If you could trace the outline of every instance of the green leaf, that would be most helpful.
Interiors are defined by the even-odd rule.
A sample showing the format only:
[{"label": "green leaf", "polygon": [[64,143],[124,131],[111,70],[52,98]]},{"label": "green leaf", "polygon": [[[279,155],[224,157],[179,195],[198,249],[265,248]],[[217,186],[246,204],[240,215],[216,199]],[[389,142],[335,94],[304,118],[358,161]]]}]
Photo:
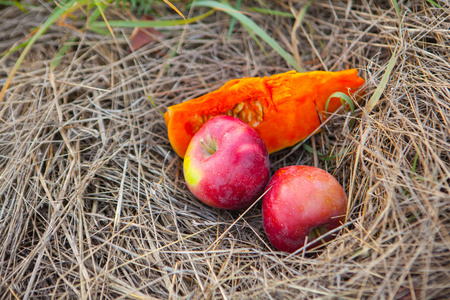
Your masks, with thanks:
[{"label": "green leaf", "polygon": [[229,5],[225,3],[221,3],[216,1],[210,1],[206,0],[204,1],[196,1],[192,3],[192,7],[210,7],[215,9],[220,10],[234,17],[242,23],[247,28],[257,35],[263,40],[271,47],[281,56],[295,69],[300,72],[304,71],[294,58],[286,51],[271,37],[260,27],[253,21],[248,17],[242,13],[238,11]]}]

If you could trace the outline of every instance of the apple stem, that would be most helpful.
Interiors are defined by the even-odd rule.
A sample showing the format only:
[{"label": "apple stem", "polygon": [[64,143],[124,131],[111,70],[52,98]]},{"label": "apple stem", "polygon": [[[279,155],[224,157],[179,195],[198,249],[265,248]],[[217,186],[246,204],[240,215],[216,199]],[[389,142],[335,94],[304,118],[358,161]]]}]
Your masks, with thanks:
[{"label": "apple stem", "polygon": [[215,151],[209,147],[206,143],[202,137],[200,140],[200,142],[206,150],[212,154],[214,154]]}]

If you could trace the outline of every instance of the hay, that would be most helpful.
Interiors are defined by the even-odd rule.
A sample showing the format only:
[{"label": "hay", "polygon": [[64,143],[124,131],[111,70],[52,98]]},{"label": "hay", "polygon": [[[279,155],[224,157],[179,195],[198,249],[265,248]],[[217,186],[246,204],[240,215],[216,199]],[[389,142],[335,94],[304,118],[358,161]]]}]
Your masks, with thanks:
[{"label": "hay", "polygon": [[[294,19],[254,14],[252,18],[289,51],[295,46],[306,70],[339,70],[355,66],[367,81],[365,92],[354,115],[341,112],[327,124],[322,132],[305,143],[330,156],[344,152],[331,160],[317,159],[316,165],[332,173],[343,185],[350,199],[348,220],[336,240],[314,253],[291,255],[274,251],[264,234],[259,203],[238,220],[239,213],[212,209],[195,200],[184,185],[180,159],[170,149],[161,112],[169,105],[209,92],[233,77],[264,76],[290,69],[275,52],[267,48],[268,57],[239,24],[230,39],[226,38],[229,18],[222,12],[189,26],[179,52],[175,53],[184,27],[162,29],[164,37],[132,54],[128,50],[130,30],[115,30],[115,38],[54,25],[33,47],[13,81],[0,105],[0,299],[60,298],[147,299],[295,299],[325,298],[354,299],[439,299],[450,295],[450,153],[450,10],[447,5],[440,9],[425,1],[400,2],[401,20],[389,1],[368,2],[324,1],[311,4],[303,24],[296,31],[297,44],[292,45],[290,38]],[[0,12],[0,52],[16,44],[48,16],[49,10],[41,4],[25,15],[16,8],[3,8]],[[302,146],[271,155],[272,170],[291,164],[314,164],[314,158]],[[396,58],[390,77],[373,110],[368,114],[365,106],[379,85],[395,50]],[[0,83],[4,82],[19,54],[14,52],[0,59]],[[51,65],[62,45],[68,41],[72,44],[54,70]],[[126,18],[125,11],[108,11],[110,18]],[[285,11],[301,9],[301,2],[282,6]],[[161,5],[159,11],[176,17],[167,6]],[[67,20],[76,28],[82,28],[84,21]],[[152,97],[157,107],[152,106],[147,95]]]}]

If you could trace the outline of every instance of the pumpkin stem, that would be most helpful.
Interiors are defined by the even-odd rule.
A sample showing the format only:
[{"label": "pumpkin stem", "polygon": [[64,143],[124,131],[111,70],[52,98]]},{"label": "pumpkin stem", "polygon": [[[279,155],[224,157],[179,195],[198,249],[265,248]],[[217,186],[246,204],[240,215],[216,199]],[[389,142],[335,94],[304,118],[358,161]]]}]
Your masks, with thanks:
[{"label": "pumpkin stem", "polygon": [[212,154],[216,153],[215,152],[214,150],[209,147],[206,143],[202,137],[200,140],[200,142],[206,150]]}]

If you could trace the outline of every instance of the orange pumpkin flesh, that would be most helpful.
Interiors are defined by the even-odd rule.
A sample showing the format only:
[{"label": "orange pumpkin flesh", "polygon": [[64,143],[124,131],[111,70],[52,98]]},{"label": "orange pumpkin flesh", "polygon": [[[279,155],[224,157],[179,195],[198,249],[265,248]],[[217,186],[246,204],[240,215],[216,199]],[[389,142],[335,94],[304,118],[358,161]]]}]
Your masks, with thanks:
[{"label": "orange pumpkin flesh", "polygon": [[[270,153],[292,146],[309,136],[320,126],[321,119],[326,118],[325,107],[327,99],[335,92],[342,92],[349,95],[363,84],[365,80],[358,76],[356,69],[337,72],[316,71],[305,73],[298,73],[294,71],[262,78],[253,77],[231,80],[218,89],[200,97],[169,107],[164,116],[168,131],[169,140],[176,153],[183,158],[191,138],[208,119],[214,116],[224,114],[237,116],[256,130],[264,141]],[[336,111],[342,104],[339,98],[332,98],[328,106],[328,114]]]}]

